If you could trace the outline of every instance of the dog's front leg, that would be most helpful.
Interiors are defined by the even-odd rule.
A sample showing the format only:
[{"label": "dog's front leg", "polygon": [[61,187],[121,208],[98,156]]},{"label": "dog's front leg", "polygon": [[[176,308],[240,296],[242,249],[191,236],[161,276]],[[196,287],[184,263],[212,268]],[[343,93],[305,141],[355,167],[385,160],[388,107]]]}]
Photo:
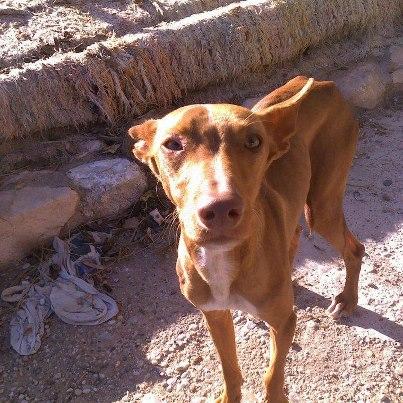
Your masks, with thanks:
[{"label": "dog's front leg", "polygon": [[216,403],[235,403],[241,401],[241,386],[243,381],[237,358],[234,329],[231,312],[228,310],[223,310],[221,311],[217,311],[203,312],[211,335],[215,345],[221,361],[225,385],[224,390],[220,397],[216,400]]},{"label": "dog's front leg", "polygon": [[[266,395],[265,402],[272,403],[283,403],[288,401],[284,392],[284,368],[287,354],[292,342],[296,325],[296,315],[292,310],[283,316],[284,320],[272,320],[272,315],[265,316],[261,314],[260,317],[270,323],[270,361],[264,377],[264,382],[266,390]],[[283,313],[281,307],[279,307],[279,312]]]}]

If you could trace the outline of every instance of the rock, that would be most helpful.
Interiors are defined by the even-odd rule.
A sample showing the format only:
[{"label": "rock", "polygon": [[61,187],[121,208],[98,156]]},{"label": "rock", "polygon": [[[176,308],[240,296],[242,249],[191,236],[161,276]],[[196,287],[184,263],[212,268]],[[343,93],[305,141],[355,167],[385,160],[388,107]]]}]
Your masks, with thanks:
[{"label": "rock", "polygon": [[139,219],[136,217],[131,217],[124,221],[123,228],[128,229],[137,229],[140,223]]},{"label": "rock", "polygon": [[394,89],[398,91],[403,91],[403,68],[400,68],[392,73],[391,76]]},{"label": "rock", "polygon": [[82,394],[82,390],[80,389],[75,389],[74,393],[75,393],[76,396],[80,396]]},{"label": "rock", "polygon": [[176,382],[178,380],[175,378],[171,378],[167,379],[165,383],[166,383],[167,387],[168,388],[172,388]]},{"label": "rock", "polygon": [[164,403],[164,401],[158,398],[158,397],[151,393],[147,393],[149,394],[144,395],[142,399],[141,398],[141,403]]},{"label": "rock", "polygon": [[392,180],[388,179],[387,179],[383,181],[383,185],[388,187],[389,186],[393,183]]},{"label": "rock", "polygon": [[351,70],[344,76],[335,80],[339,88],[348,101],[355,106],[368,109],[374,109],[383,99],[386,88],[386,81],[380,68],[377,64],[369,62],[369,63],[362,64]]},{"label": "rock", "polygon": [[179,373],[181,373],[185,371],[189,368],[190,362],[187,360],[183,360],[177,364],[176,369]]},{"label": "rock", "polygon": [[101,150],[104,144],[99,140],[93,139],[95,140],[88,140],[84,142],[80,142],[78,143],[81,152],[92,153],[93,153],[97,152]]},{"label": "rock", "polygon": [[2,246],[0,250],[0,265],[9,263],[22,257],[31,251],[31,249],[40,245],[54,236],[58,235],[61,229],[75,212],[78,205],[79,195],[74,191],[68,187],[57,187],[41,186],[37,187],[27,186],[20,189],[5,191],[0,192],[0,239],[2,239]]},{"label": "rock", "polygon": [[84,164],[70,170],[67,174],[72,182],[72,186],[83,193],[83,202],[82,211],[86,217],[104,217],[117,214],[137,201],[144,192],[147,184],[145,175],[135,163],[123,158],[117,158],[92,162]]},{"label": "rock", "polygon": [[96,338],[98,342],[107,342],[112,340],[113,339],[113,335],[107,331],[99,332]]},{"label": "rock", "polygon": [[314,320],[310,320],[306,323],[306,327],[307,331],[316,331],[320,329],[320,327],[318,323]]},{"label": "rock", "polygon": [[403,68],[403,46],[399,46],[393,45],[395,46],[391,46],[389,50],[390,54],[390,66],[392,71]]}]

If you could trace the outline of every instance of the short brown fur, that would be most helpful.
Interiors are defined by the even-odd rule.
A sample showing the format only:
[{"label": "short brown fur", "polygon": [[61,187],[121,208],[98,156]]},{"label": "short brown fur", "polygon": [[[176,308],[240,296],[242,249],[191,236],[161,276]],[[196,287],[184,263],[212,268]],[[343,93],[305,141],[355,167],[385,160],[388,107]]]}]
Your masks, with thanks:
[{"label": "short brown fur", "polygon": [[[189,301],[202,310],[222,363],[225,387],[217,402],[239,402],[241,398],[242,375],[237,361],[233,327],[230,309],[244,309],[270,324],[270,361],[264,379],[267,402],[287,402],[284,390],[284,364],[294,333],[296,318],[293,308],[293,292],[291,278],[291,265],[298,247],[300,228],[298,221],[304,210],[310,228],[325,237],[343,256],[346,266],[346,280],[344,288],[329,308],[334,317],[342,312],[351,313],[358,303],[358,280],[364,248],[350,232],[345,221],[342,205],[347,177],[352,161],[358,136],[358,125],[349,108],[332,82],[313,82],[300,75],[261,100],[250,110],[234,105],[198,105],[182,108],[157,121],[150,121],[130,129],[129,134],[135,140],[133,151],[137,158],[148,164],[161,182],[168,196],[177,207],[181,230],[176,268],[182,292]],[[207,219],[220,217],[217,208],[225,203],[235,206],[235,199],[238,204],[223,215],[224,225],[212,228],[210,220],[204,223],[202,213],[206,207],[213,212]]]}]

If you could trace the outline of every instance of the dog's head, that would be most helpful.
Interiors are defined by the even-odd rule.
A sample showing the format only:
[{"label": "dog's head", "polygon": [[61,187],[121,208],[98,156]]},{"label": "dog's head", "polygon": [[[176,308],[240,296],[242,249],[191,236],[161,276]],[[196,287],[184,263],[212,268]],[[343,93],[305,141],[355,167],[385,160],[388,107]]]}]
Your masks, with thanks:
[{"label": "dog's head", "polygon": [[158,120],[149,120],[129,130],[129,135],[134,139],[133,152],[137,158],[148,165],[162,184],[167,195],[176,206],[181,224],[187,238],[200,245],[215,244],[235,244],[248,237],[253,229],[255,204],[263,183],[265,173],[271,162],[288,151],[290,137],[294,134],[300,101],[313,83],[310,79],[302,90],[288,100],[269,107],[265,111],[255,112],[239,106],[223,104],[209,105],[195,105],[183,107]]}]

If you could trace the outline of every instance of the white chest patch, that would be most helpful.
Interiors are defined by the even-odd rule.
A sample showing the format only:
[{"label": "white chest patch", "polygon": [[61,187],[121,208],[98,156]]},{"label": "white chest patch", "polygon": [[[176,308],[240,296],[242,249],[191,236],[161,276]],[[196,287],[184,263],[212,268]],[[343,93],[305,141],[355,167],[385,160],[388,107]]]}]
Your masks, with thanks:
[{"label": "white chest patch", "polygon": [[199,273],[209,285],[211,292],[211,299],[197,308],[206,311],[232,309],[242,310],[256,316],[256,310],[254,306],[240,296],[231,292],[231,285],[234,278],[236,269],[226,250],[204,248],[200,247],[198,254],[198,258]]},{"label": "white chest patch", "polygon": [[198,262],[201,274],[204,279],[210,286],[212,297],[215,301],[223,303],[228,300],[230,293],[230,288],[234,273],[234,269],[228,256],[228,252],[216,249],[211,250],[207,248],[201,247],[198,252],[199,258]]}]

